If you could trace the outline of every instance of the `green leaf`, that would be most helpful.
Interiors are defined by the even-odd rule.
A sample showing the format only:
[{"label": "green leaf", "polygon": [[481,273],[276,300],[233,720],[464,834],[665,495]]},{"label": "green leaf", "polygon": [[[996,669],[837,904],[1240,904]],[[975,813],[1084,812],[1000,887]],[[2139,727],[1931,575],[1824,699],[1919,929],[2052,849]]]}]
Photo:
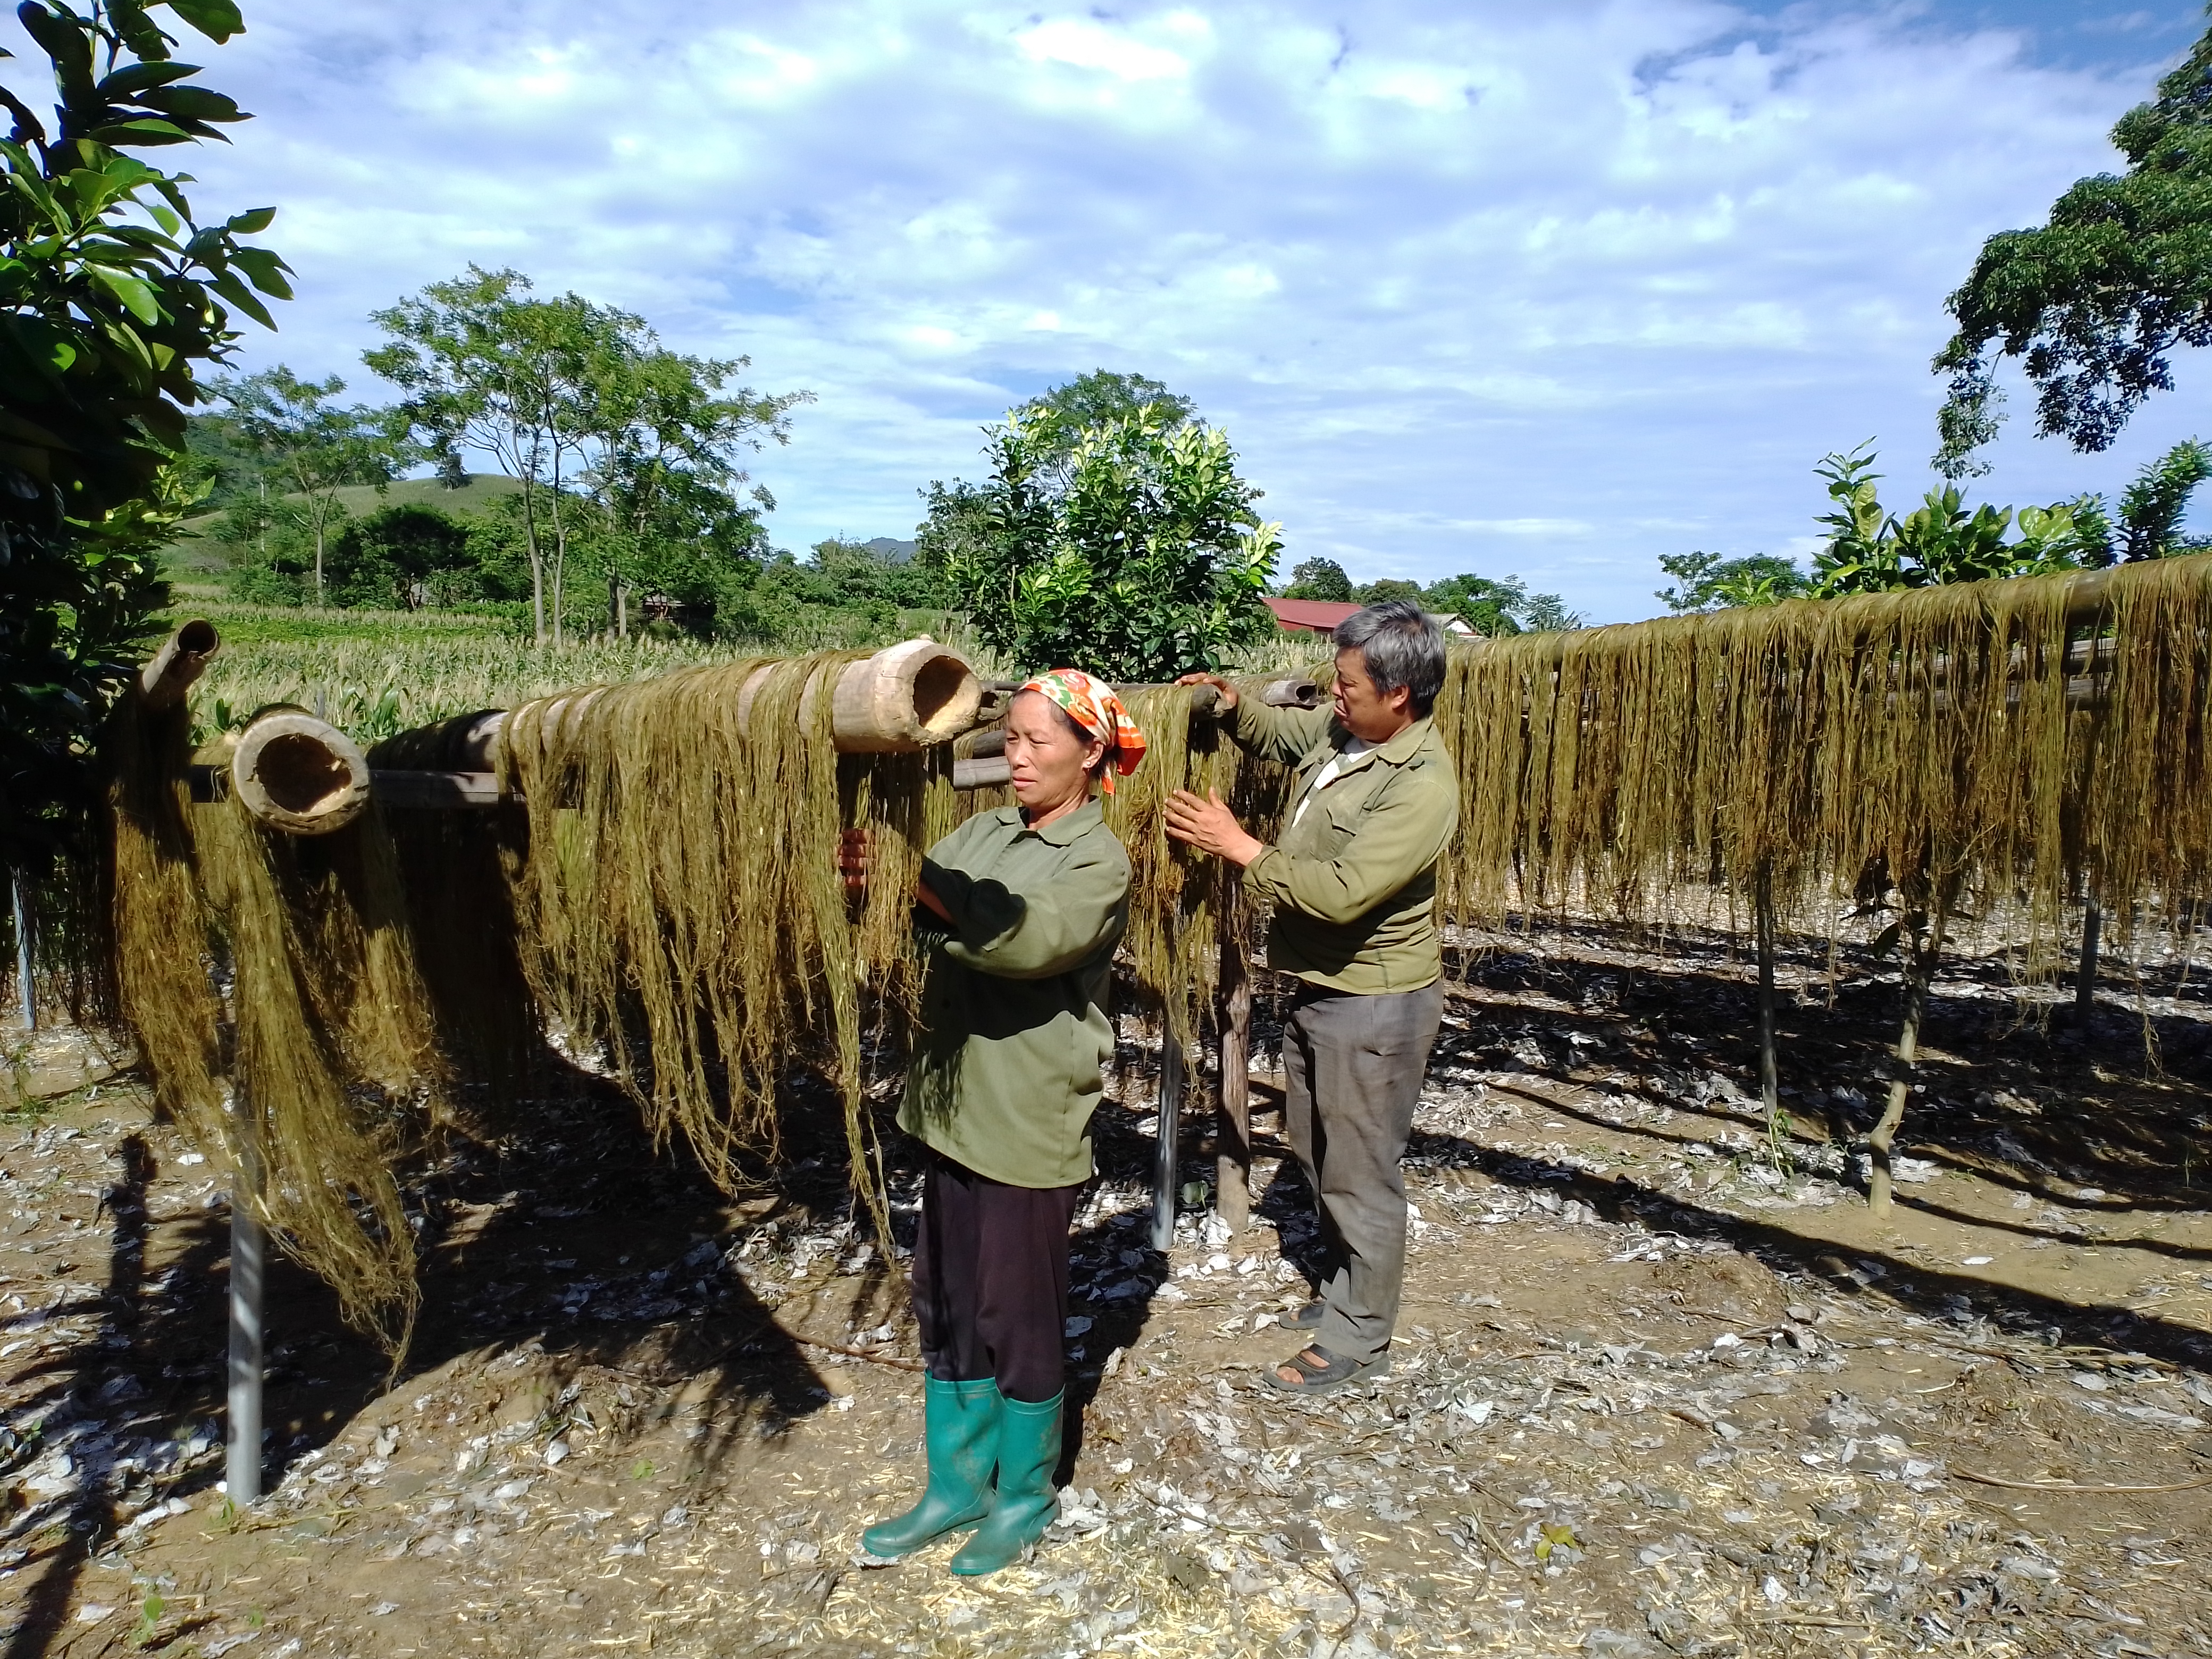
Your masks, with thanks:
[{"label": "green leaf", "polygon": [[182,228],[183,221],[172,210],[161,204],[147,204],[147,210],[149,215],[167,234],[173,239]]},{"label": "green leaf", "polygon": [[272,317],[260,301],[252,295],[233,271],[226,270],[213,275],[209,284],[218,295],[263,325],[273,331],[276,326]]},{"label": "green leaf", "polygon": [[284,276],[287,268],[282,259],[270,250],[254,248],[239,248],[231,255],[231,263],[244,271],[258,290],[272,297],[288,300],[293,298],[293,292]]},{"label": "green leaf", "polygon": [[241,15],[234,0],[166,0],[173,11],[190,26],[219,44],[246,30]]},{"label": "green leaf", "polygon": [[151,91],[137,100],[140,104],[177,118],[216,122],[236,122],[248,118],[232,99],[206,88],[195,87],[176,87]]},{"label": "green leaf", "polygon": [[191,142],[195,135],[173,123],[152,118],[142,118],[97,128],[90,136],[96,143],[118,146],[134,143],[143,145]]},{"label": "green leaf", "polygon": [[145,282],[110,267],[94,265],[88,268],[88,274],[95,283],[105,289],[139,321],[150,325],[160,322],[161,313],[154,291]]},{"label": "green leaf", "polygon": [[198,66],[170,62],[152,62],[127,65],[100,80],[94,91],[102,98],[111,101],[123,101],[143,91],[194,76],[202,72]]},{"label": "green leaf", "polygon": [[254,234],[269,228],[277,214],[275,207],[265,207],[249,210],[234,216],[225,222],[224,228],[237,234]]}]

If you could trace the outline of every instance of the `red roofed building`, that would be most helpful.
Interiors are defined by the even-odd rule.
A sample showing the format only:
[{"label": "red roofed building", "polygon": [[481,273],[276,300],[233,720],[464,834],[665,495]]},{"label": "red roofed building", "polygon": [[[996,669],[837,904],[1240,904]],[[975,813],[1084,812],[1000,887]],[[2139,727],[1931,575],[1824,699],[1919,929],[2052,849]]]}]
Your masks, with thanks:
[{"label": "red roofed building", "polygon": [[1263,602],[1273,614],[1279,626],[1285,631],[1316,635],[1328,640],[1338,625],[1363,607],[1355,603],[1293,599],[1263,596]]},{"label": "red roofed building", "polygon": [[[1262,602],[1271,610],[1281,629],[1287,632],[1310,634],[1324,640],[1332,640],[1334,630],[1343,621],[1364,607],[1356,603],[1305,600],[1262,596]],[[1444,613],[1428,613],[1446,633],[1470,636],[1474,631],[1459,616]]]}]

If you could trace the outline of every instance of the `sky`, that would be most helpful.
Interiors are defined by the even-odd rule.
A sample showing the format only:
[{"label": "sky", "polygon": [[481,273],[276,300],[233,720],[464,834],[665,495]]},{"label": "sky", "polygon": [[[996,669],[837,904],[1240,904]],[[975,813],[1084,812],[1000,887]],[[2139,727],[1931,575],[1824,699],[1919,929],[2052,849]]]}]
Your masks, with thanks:
[{"label": "sky", "polygon": [[[1990,233],[2036,223],[2075,178],[2120,165],[2106,135],[2206,27],[2198,0],[1376,0],[1038,8],[854,0],[690,5],[667,0],[245,0],[247,34],[189,54],[258,118],[189,159],[200,217],[268,204],[299,289],[273,337],[250,329],[240,366],[343,374],[363,398],[391,396],[360,364],[374,309],[477,262],[639,313],[680,350],[750,360],[748,385],[814,396],[754,471],[776,497],[772,539],[799,550],[827,536],[911,535],[929,481],[982,475],[981,426],[1042,389],[1101,366],[1163,380],[1228,434],[1292,562],[1333,557],[1358,579],[1517,574],[1600,623],[1652,615],[1662,553],[1810,553],[1822,455],[1874,440],[1893,507],[1928,488],[1945,299]],[[2172,442],[2212,428],[2212,361],[2181,361],[2177,380],[2103,456],[2037,438],[2024,391],[1976,495],[2022,505],[2119,489]]]}]

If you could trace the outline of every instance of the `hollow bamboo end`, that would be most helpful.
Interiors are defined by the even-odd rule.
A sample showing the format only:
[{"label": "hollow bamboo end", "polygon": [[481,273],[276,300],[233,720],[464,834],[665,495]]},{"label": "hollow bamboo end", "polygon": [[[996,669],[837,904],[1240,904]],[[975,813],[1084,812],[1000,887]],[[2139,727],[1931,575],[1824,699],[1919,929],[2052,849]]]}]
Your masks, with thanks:
[{"label": "hollow bamboo end", "polygon": [[257,718],[240,736],[229,761],[233,791],[253,819],[267,827],[294,836],[318,836],[340,830],[357,818],[370,800],[369,764],[359,746],[337,728],[304,713],[283,710]]},{"label": "hollow bamboo end", "polygon": [[151,709],[171,708],[179,702],[221,647],[220,634],[214,625],[204,619],[190,619],[179,625],[141,668],[138,688],[143,705]]},{"label": "hollow bamboo end", "polygon": [[975,726],[983,699],[982,685],[964,658],[925,636],[895,646],[845,668],[832,694],[833,731],[838,750],[847,752],[909,752],[952,740]]}]

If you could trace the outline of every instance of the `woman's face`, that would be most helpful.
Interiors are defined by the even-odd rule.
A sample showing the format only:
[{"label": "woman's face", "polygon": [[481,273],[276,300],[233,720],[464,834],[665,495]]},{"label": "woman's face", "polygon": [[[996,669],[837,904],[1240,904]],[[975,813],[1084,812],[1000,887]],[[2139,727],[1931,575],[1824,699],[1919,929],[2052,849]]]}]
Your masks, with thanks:
[{"label": "woman's face", "polygon": [[1030,811],[1048,810],[1080,797],[1086,791],[1088,769],[1105,751],[1102,741],[1079,736],[1049,698],[1039,692],[1029,691],[1016,696],[1006,718],[1006,757],[1009,765],[1013,792],[1020,806]]}]

